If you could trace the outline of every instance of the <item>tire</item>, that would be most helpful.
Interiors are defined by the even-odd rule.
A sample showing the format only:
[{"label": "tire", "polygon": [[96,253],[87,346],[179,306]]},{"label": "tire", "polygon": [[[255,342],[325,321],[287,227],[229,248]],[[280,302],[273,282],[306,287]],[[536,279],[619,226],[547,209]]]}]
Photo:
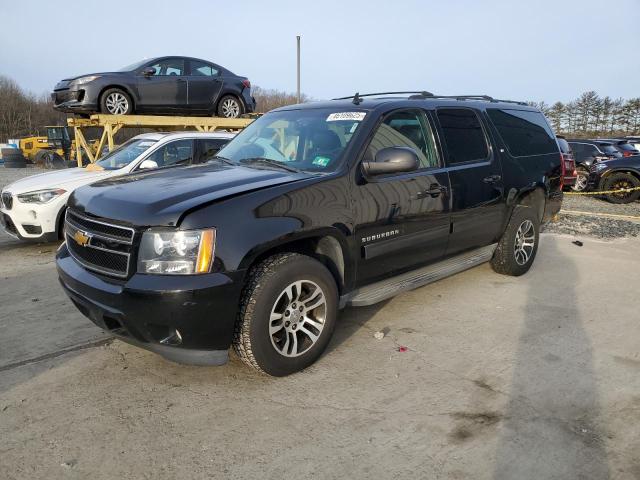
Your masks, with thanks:
[{"label": "tire", "polygon": [[41,167],[47,169],[59,169],[66,168],[66,163],[63,157],[53,151],[44,150],[41,160],[42,160]]},{"label": "tire", "polygon": [[[628,173],[614,173],[606,178],[603,186],[604,190],[615,190],[623,188],[636,188],[640,187],[640,179]],[[607,201],[617,204],[624,204],[634,202],[640,198],[640,190],[636,190],[631,192],[623,192],[616,194],[607,194],[605,197]]]},{"label": "tire", "polygon": [[[338,293],[334,279],[325,266],[313,258],[295,253],[285,253],[272,256],[251,269],[242,296],[233,341],[234,349],[242,361],[256,370],[274,376],[285,376],[304,369],[316,361],[328,345],[334,329],[337,316]],[[300,309],[305,308],[305,304],[313,308],[302,313]],[[324,296],[324,304],[313,306],[323,298],[317,295]],[[315,342],[306,332],[316,336]]]},{"label": "tire", "polygon": [[18,155],[11,155],[3,156],[4,164],[4,168],[26,168],[26,161],[25,157],[20,154]]},{"label": "tire", "polygon": [[104,92],[100,98],[100,110],[102,113],[114,115],[127,115],[133,113],[133,103],[130,95],[123,90],[118,88],[110,88]]},{"label": "tire", "polygon": [[244,113],[244,109],[241,101],[236,97],[231,95],[227,95],[222,98],[218,104],[216,111],[217,111],[217,116],[227,118],[237,118]]},{"label": "tire", "polygon": [[44,166],[45,162],[46,162],[46,158],[49,152],[46,150],[39,150],[34,157],[34,163],[38,166]]},{"label": "tire", "polygon": [[[522,205],[518,205],[515,209],[504,233],[498,244],[491,261],[491,265],[496,272],[501,274],[513,276],[518,276],[522,275],[528,271],[533,263],[538,249],[540,223],[535,209],[529,206]],[[529,248],[525,245],[533,240],[533,245]],[[523,238],[526,243],[523,245],[519,245]]]},{"label": "tire", "polygon": [[581,192],[586,190],[589,174],[588,170],[581,166],[576,166],[577,175],[575,184],[570,187],[572,191]]}]

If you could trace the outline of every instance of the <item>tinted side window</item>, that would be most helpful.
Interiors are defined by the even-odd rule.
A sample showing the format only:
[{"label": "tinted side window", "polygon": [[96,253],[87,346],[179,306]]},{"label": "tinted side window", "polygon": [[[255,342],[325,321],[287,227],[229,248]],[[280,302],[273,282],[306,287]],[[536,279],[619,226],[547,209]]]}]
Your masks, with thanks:
[{"label": "tinted side window", "polygon": [[209,64],[203,62],[197,61],[192,60],[190,66],[191,64],[191,76],[216,76],[219,72]]},{"label": "tinted side window", "polygon": [[487,113],[500,134],[512,156],[518,157],[523,156],[538,155],[558,152],[558,147],[555,140],[555,136],[540,112],[505,109],[487,109]]},{"label": "tinted side window", "polygon": [[193,140],[178,140],[166,144],[151,154],[148,159],[155,161],[159,167],[181,164],[187,164],[191,162],[193,155]]},{"label": "tinted side window", "polygon": [[177,75],[184,75],[184,59],[178,59],[174,58],[172,59],[166,59],[159,62],[151,66],[155,71],[154,75],[158,76]]},{"label": "tinted side window", "polygon": [[448,157],[449,164],[455,164],[476,161],[480,161],[486,159],[488,155],[488,148],[483,130],[478,117],[474,111],[467,109],[453,109],[446,108],[437,110],[437,116],[442,129],[445,143],[447,147]]},{"label": "tinted side window", "polygon": [[201,162],[206,162],[212,159],[218,152],[229,140],[223,139],[203,139],[199,140],[200,144],[201,154]]},{"label": "tinted side window", "polygon": [[418,155],[420,162],[420,168],[430,168],[438,166],[438,160],[433,139],[432,131],[426,118],[422,112],[414,110],[393,112],[385,117],[373,137],[367,151],[366,160],[370,161],[374,159],[377,152],[384,148],[399,146],[412,148]]}]

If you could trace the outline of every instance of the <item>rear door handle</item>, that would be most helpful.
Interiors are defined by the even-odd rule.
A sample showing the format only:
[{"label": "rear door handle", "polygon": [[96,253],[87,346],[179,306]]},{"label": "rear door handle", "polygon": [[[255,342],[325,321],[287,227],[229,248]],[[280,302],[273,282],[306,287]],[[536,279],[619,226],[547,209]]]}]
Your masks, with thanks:
[{"label": "rear door handle", "polygon": [[501,176],[496,174],[497,175],[491,175],[484,178],[483,181],[485,183],[490,184],[499,182],[501,180]]}]

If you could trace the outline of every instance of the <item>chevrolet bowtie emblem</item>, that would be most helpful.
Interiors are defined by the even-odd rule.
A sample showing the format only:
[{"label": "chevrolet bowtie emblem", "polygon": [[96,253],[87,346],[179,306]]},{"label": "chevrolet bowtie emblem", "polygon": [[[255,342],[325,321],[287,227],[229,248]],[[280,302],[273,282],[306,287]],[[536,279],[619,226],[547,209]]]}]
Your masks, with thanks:
[{"label": "chevrolet bowtie emblem", "polygon": [[91,236],[83,232],[78,230],[78,232],[77,230],[73,236],[73,237],[77,244],[84,247],[88,245],[91,239]]}]

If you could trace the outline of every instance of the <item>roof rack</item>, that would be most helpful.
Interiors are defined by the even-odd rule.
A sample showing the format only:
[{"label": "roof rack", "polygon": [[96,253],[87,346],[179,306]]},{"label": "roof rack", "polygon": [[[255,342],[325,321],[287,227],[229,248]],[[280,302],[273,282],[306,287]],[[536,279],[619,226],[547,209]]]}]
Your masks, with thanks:
[{"label": "roof rack", "polygon": [[388,92],[382,92],[362,94],[356,93],[355,95],[343,97],[335,98],[332,100],[342,100],[353,99],[353,103],[357,105],[362,102],[362,97],[367,97],[385,95],[402,95],[413,94],[412,97],[421,98],[431,97],[434,95],[432,93],[425,91],[392,91]]},{"label": "roof rack", "polygon": [[497,99],[487,95],[434,95],[433,93],[426,91],[395,91],[391,92],[383,92],[360,94],[357,91],[355,95],[350,96],[335,98],[332,100],[343,100],[352,99],[352,103],[358,105],[363,101],[363,97],[379,96],[384,95],[410,95],[408,99],[423,99],[427,98],[440,99],[471,100],[482,100],[497,103],[512,103],[520,105],[527,105],[527,102],[509,100]]}]

